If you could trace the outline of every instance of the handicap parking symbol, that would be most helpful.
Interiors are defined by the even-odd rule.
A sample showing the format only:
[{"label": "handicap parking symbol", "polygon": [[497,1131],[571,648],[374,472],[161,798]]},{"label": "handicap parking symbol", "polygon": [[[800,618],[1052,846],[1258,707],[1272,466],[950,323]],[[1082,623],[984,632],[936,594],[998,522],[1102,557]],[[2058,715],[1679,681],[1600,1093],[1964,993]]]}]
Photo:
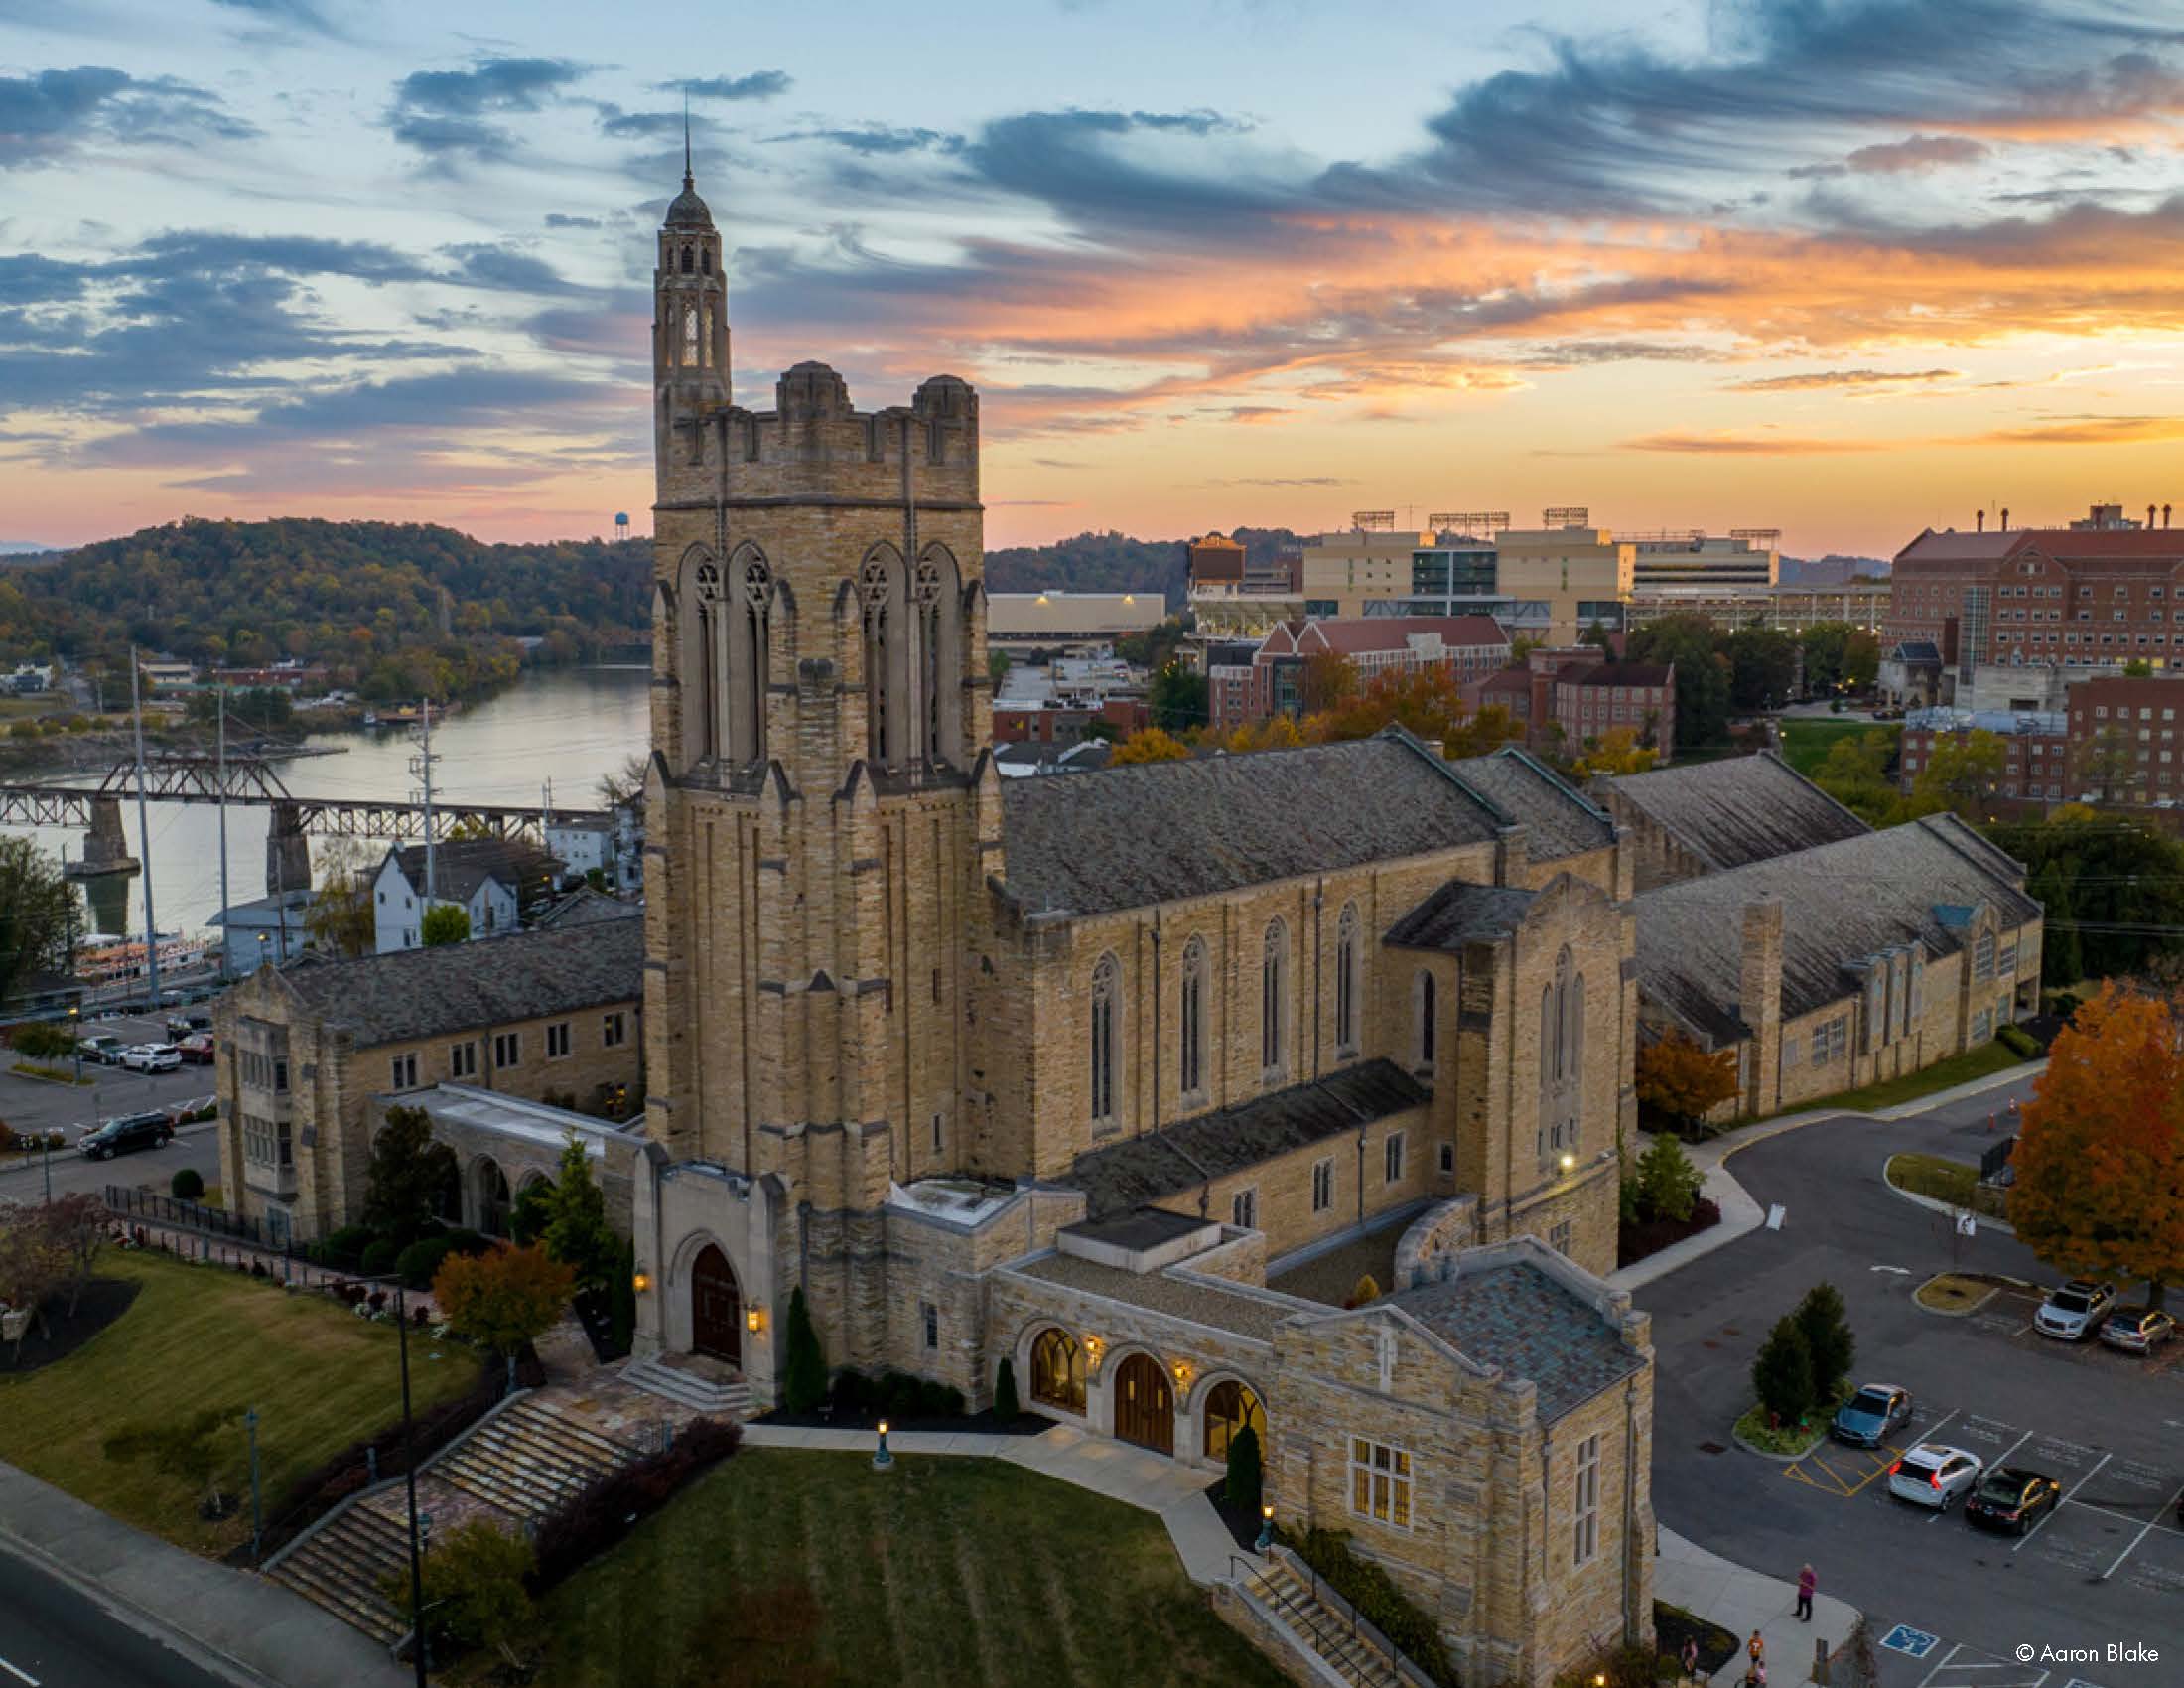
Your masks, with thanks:
[{"label": "handicap parking symbol", "polygon": [[1899,1651],[1915,1659],[1922,1659],[1938,1644],[1939,1636],[1899,1623],[1883,1637],[1880,1644],[1883,1648]]}]

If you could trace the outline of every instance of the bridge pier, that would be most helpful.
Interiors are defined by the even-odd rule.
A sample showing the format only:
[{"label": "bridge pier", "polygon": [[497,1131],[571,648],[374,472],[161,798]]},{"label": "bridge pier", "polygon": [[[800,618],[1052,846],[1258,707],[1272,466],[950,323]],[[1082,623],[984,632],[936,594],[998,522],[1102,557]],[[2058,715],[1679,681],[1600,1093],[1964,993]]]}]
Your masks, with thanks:
[{"label": "bridge pier", "polygon": [[140,862],[129,853],[119,799],[110,797],[93,798],[90,807],[91,826],[83,833],[83,849],[79,862],[68,864],[68,877],[83,878],[139,871]]},{"label": "bridge pier", "polygon": [[266,891],[271,894],[311,889],[312,883],[308,836],[304,830],[299,804],[277,800],[272,806],[266,844]]}]

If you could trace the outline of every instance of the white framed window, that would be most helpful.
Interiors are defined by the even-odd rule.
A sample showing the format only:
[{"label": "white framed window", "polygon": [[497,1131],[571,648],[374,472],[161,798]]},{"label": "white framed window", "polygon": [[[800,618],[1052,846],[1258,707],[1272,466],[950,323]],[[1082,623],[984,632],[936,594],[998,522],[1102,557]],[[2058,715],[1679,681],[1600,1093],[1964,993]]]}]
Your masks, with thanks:
[{"label": "white framed window", "polygon": [[417,1055],[413,1053],[391,1057],[391,1088],[399,1091],[417,1087]]},{"label": "white framed window", "polygon": [[603,1048],[613,1049],[621,1047],[626,1043],[627,1034],[625,1011],[612,1011],[603,1016]]},{"label": "white framed window", "polygon": [[493,1043],[493,1060],[496,1069],[506,1069],[518,1065],[520,1058],[520,1034],[512,1032],[494,1034]]},{"label": "white framed window", "polygon": [[1256,1188],[1237,1192],[1232,1198],[1232,1222],[1237,1228],[1256,1229]]},{"label": "white framed window", "polygon": [[546,1053],[549,1059],[566,1057],[570,1054],[571,1036],[570,1022],[549,1024],[546,1030]]},{"label": "white framed window", "polygon": [[1550,1246],[1567,1257],[1570,1255],[1572,1239],[1572,1221],[1565,1219],[1555,1223],[1551,1228],[1549,1239]]},{"label": "white framed window", "polygon": [[1600,1436],[1595,1434],[1579,1442],[1576,1459],[1573,1515],[1573,1565],[1588,1565],[1598,1554],[1598,1538],[1600,1471]]},{"label": "white framed window", "polygon": [[1330,1157],[1315,1162],[1312,1171],[1311,1210],[1316,1213],[1328,1210],[1333,1203],[1334,1160]]},{"label": "white framed window", "polygon": [[1974,977],[1975,982],[1985,982],[1992,978],[1995,970],[1996,944],[1994,934],[1990,930],[1981,933],[1977,941],[1975,952]]},{"label": "white framed window", "polygon": [[450,1049],[450,1076],[456,1079],[475,1077],[477,1073],[478,1059],[478,1044],[474,1040],[455,1043]]},{"label": "white framed window", "polygon": [[1351,1507],[1352,1513],[1408,1531],[1411,1526],[1413,1471],[1411,1456],[1403,1449],[1355,1437],[1351,1439]]},{"label": "white framed window", "polygon": [[1390,1134],[1384,1143],[1384,1179],[1386,1183],[1393,1184],[1400,1182],[1404,1173],[1406,1132],[1397,1131]]}]

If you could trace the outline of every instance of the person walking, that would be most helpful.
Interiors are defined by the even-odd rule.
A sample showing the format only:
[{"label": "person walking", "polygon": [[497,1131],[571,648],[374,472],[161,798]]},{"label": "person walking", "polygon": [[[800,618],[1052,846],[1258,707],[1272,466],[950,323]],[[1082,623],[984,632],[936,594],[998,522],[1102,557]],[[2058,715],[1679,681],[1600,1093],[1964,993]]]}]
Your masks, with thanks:
[{"label": "person walking", "polygon": [[1695,1635],[1687,1635],[1680,1653],[1681,1680],[1686,1683],[1695,1684],[1699,1682],[1699,1651]]},{"label": "person walking", "polygon": [[1801,1620],[1810,1622],[1812,1618],[1814,1597],[1817,1590],[1817,1574],[1809,1562],[1802,1566],[1798,1581],[1796,1617]]},{"label": "person walking", "polygon": [[1753,1667],[1763,1666],[1765,1645],[1761,1631],[1755,1627],[1747,1644],[1748,1659]]}]

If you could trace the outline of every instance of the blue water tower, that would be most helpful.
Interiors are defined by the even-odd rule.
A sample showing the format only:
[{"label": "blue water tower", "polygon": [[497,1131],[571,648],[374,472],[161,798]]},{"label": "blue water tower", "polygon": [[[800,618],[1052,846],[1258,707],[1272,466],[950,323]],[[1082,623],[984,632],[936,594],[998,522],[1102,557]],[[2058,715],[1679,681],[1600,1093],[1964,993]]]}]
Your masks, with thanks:
[{"label": "blue water tower", "polygon": [[617,512],[614,517],[614,524],[617,542],[626,541],[630,536],[629,532],[630,518],[627,512]]}]

